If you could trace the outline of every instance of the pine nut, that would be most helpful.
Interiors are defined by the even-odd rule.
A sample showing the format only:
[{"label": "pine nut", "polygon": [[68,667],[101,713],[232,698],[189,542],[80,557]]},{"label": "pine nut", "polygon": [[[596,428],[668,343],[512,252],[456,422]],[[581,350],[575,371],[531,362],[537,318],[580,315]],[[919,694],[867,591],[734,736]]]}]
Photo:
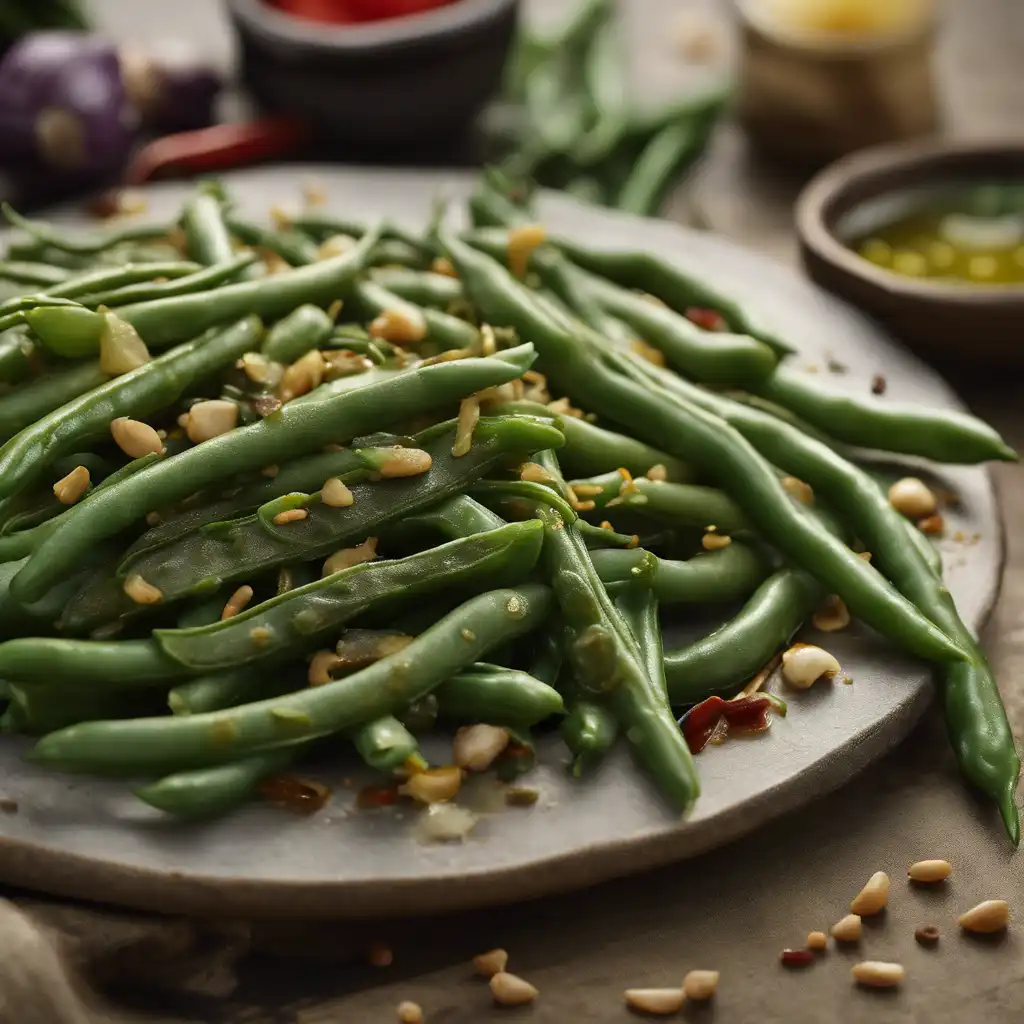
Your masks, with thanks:
[{"label": "pine nut", "polygon": [[713,551],[722,549],[729,546],[733,539],[727,535],[720,534],[716,532],[706,532],[702,538],[702,547],[707,551]]},{"label": "pine nut", "polygon": [[319,350],[313,349],[285,368],[278,387],[278,394],[282,401],[286,402],[312,391],[322,383],[325,370],[324,360]]},{"label": "pine nut", "polygon": [[908,870],[908,877],[913,881],[923,883],[933,883],[942,881],[949,877],[952,871],[952,866],[948,861],[935,859],[933,860],[923,860],[912,864]]},{"label": "pine nut", "polygon": [[652,466],[647,470],[646,475],[647,479],[657,482],[663,482],[667,480],[667,470],[665,466],[659,463]]},{"label": "pine nut", "polygon": [[414,1002],[408,1001],[402,1001],[397,1008],[397,1016],[400,1024],[423,1024],[424,1020],[423,1012],[420,1006]]},{"label": "pine nut", "polygon": [[433,273],[454,278],[458,277],[457,271],[451,261],[446,257],[435,257],[432,262],[430,268]]},{"label": "pine nut", "polygon": [[186,431],[187,435],[192,442],[198,444],[233,430],[238,425],[239,407],[233,402],[222,400],[209,400],[196,403],[189,410]]},{"label": "pine nut", "polygon": [[826,950],[828,943],[828,939],[826,933],[819,931],[813,931],[808,934],[807,941],[807,948],[817,951]]},{"label": "pine nut", "polygon": [[819,631],[830,632],[838,631],[847,627],[851,620],[850,614],[845,604],[837,594],[827,596],[820,606],[812,615],[812,623]]},{"label": "pine nut", "polygon": [[141,575],[135,574],[129,576],[125,581],[123,588],[124,592],[130,599],[139,604],[148,605],[160,603],[163,599],[163,595],[160,589],[147,582]]},{"label": "pine nut", "polygon": [[462,772],[459,767],[451,765],[430,769],[414,774],[399,788],[399,792],[423,803],[429,804],[446,802],[454,798],[461,788]]},{"label": "pine nut", "polygon": [[248,585],[243,585],[236,590],[227,601],[221,613],[221,621],[231,618],[240,613],[248,604],[251,600],[254,594],[253,588]]},{"label": "pine nut", "polygon": [[910,519],[918,519],[932,514],[936,509],[936,500],[934,495],[923,481],[915,477],[905,477],[892,484],[888,491],[888,498],[891,505],[900,513]]},{"label": "pine nut", "polygon": [[472,961],[473,967],[477,974],[489,978],[505,970],[508,960],[508,953],[503,949],[497,948],[474,957]]},{"label": "pine nut", "polygon": [[323,649],[315,653],[311,658],[307,675],[309,686],[317,686],[324,685],[333,681],[332,670],[343,664],[343,660],[333,650]]},{"label": "pine nut", "polygon": [[409,477],[422,474],[428,471],[432,465],[432,459],[429,453],[420,449],[397,446],[392,449],[388,458],[381,463],[378,470],[382,478],[388,479]]},{"label": "pine nut", "polygon": [[702,1001],[710,999],[716,992],[721,972],[710,970],[692,970],[684,977],[682,989],[687,999]]},{"label": "pine nut", "polygon": [[631,1008],[652,1015],[669,1015],[677,1012],[682,1008],[684,1001],[684,995],[681,989],[662,988],[660,989],[629,989],[624,992],[624,998],[627,1005]]},{"label": "pine nut", "polygon": [[163,444],[155,429],[148,424],[125,417],[120,417],[112,421],[110,425],[111,434],[114,441],[130,458],[137,459],[151,453],[162,454],[164,450]]},{"label": "pine nut", "polygon": [[376,556],[376,549],[379,538],[371,537],[361,544],[337,551],[325,561],[322,570],[322,576],[327,576],[362,563],[374,560]]},{"label": "pine nut", "polygon": [[67,505],[73,505],[84,495],[90,484],[90,473],[86,467],[79,465],[59,481],[53,485],[53,492],[59,503]]},{"label": "pine nut", "polygon": [[459,728],[455,734],[452,747],[454,764],[469,771],[478,772],[486,771],[509,743],[509,734],[505,729],[485,724],[477,724]]},{"label": "pine nut", "polygon": [[396,344],[414,344],[426,338],[428,330],[426,319],[420,311],[414,307],[396,309],[384,309],[369,325],[368,332],[371,337],[378,338]]},{"label": "pine nut", "polygon": [[851,969],[852,978],[860,985],[877,988],[889,988],[898,986],[905,979],[905,970],[901,964],[877,961],[866,961],[854,965]]},{"label": "pine nut", "polygon": [[534,250],[544,243],[547,237],[546,229],[541,224],[529,224],[513,228],[509,233],[507,247],[507,258],[509,269],[515,277],[522,279],[526,274],[531,256]]},{"label": "pine nut", "polygon": [[1000,931],[1007,927],[1009,920],[1009,907],[1007,902],[1003,900],[987,900],[970,909],[959,917],[959,924],[964,930],[974,933],[986,934]]},{"label": "pine nut", "polygon": [[512,1006],[523,1005],[533,1002],[539,993],[535,987],[523,979],[515,975],[503,971],[494,975],[490,980],[489,985],[495,1001],[501,1005]]},{"label": "pine nut", "polygon": [[831,935],[838,941],[851,943],[860,941],[862,933],[862,918],[856,914],[849,914],[831,927]]},{"label": "pine nut", "polygon": [[479,400],[472,396],[461,401],[458,416],[456,435],[452,450],[453,457],[460,457],[468,454],[472,446],[473,434],[480,415],[480,407]]},{"label": "pine nut", "polygon": [[321,502],[329,507],[341,508],[351,506],[354,502],[354,496],[346,484],[339,477],[333,477],[325,481],[320,491]]},{"label": "pine nut", "polygon": [[813,489],[805,482],[793,476],[786,476],[781,479],[781,484],[783,488],[789,495],[802,504],[810,506],[814,505],[814,496]]},{"label": "pine nut", "polygon": [[663,367],[667,366],[667,361],[663,352],[659,349],[653,346],[640,338],[630,339],[629,346],[630,350],[651,364],[659,367]]},{"label": "pine nut", "polygon": [[782,676],[790,686],[799,689],[808,689],[821,678],[832,678],[840,672],[841,668],[835,657],[823,649],[812,645],[797,643],[782,654]]},{"label": "pine nut", "polygon": [[873,874],[859,894],[855,897],[850,906],[851,912],[862,917],[876,914],[886,907],[890,886],[890,879],[886,873],[880,871]]},{"label": "pine nut", "polygon": [[308,517],[308,510],[304,508],[297,508],[293,509],[287,509],[275,515],[272,520],[275,525],[282,526],[292,522],[296,522],[304,520]]},{"label": "pine nut", "polygon": [[317,260],[320,261],[332,258],[348,252],[357,244],[357,240],[352,236],[343,234],[336,234],[327,238],[317,249]]}]

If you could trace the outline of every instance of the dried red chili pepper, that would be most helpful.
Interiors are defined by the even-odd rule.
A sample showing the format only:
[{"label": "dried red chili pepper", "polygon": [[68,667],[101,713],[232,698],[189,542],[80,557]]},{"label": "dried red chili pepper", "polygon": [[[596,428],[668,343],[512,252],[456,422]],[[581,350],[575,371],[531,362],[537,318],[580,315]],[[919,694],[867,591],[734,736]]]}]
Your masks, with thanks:
[{"label": "dried red chili pepper", "polygon": [[685,312],[685,317],[702,329],[713,332],[729,332],[729,326],[724,317],[714,309],[699,307],[688,307]]},{"label": "dried red chili pepper", "polygon": [[723,719],[729,728],[754,733],[764,731],[770,727],[771,699],[765,695],[754,696],[728,701],[716,696],[709,698],[692,708],[684,717],[681,723],[684,735],[692,753],[698,753],[716,736]]},{"label": "dried red chili pepper", "polygon": [[813,951],[806,949],[784,949],[780,955],[780,962],[783,966],[790,967],[805,967],[810,965],[814,962],[815,958]]},{"label": "dried red chili pepper", "polygon": [[303,814],[312,814],[320,810],[327,802],[330,796],[330,789],[321,783],[293,776],[284,775],[267,778],[259,784],[258,791],[265,799]]}]

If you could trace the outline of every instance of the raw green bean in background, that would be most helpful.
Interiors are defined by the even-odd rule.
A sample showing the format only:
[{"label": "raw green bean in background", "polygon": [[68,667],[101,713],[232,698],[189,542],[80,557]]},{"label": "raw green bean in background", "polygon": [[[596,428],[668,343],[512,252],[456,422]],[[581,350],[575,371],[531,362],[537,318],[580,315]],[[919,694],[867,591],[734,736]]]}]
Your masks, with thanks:
[{"label": "raw green bean in background", "polygon": [[34,243],[83,256],[92,256],[125,243],[145,242],[165,238],[171,233],[172,226],[165,223],[137,223],[121,224],[109,229],[84,232],[68,231],[44,221],[28,219],[22,216],[7,203],[3,203],[1,208],[6,219],[14,226],[26,232]]},{"label": "raw green bean in background", "polygon": [[593,124],[585,130],[572,149],[571,157],[579,166],[588,167],[601,164],[616,150],[624,134],[629,120],[626,56],[621,26],[608,18],[594,35],[583,61],[583,78],[592,108]]},{"label": "raw green bean in background", "polygon": [[507,382],[521,375],[534,360],[534,349],[529,344],[483,359],[466,359],[422,367],[371,386],[361,387],[318,402],[289,402],[276,415],[209,440],[105,490],[103,494],[73,509],[60,531],[45,539],[12,583],[12,593],[22,602],[34,601],[74,566],[84,549],[141,519],[153,508],[167,505],[231,476],[305,454],[331,442],[340,443],[485,388]]},{"label": "raw green bean in background", "polygon": [[9,260],[0,261],[0,279],[17,282],[29,286],[35,285],[44,290],[63,283],[71,276],[71,272],[65,268],[52,266],[48,264],[25,261]]},{"label": "raw green bean in background", "polygon": [[187,253],[190,259],[206,266],[224,263],[233,257],[234,252],[230,236],[224,221],[220,202],[212,195],[201,189],[185,202],[181,220],[181,226],[185,236]]},{"label": "raw green bean in background", "polygon": [[261,347],[262,353],[269,359],[285,364],[292,363],[311,350],[324,347],[334,328],[333,319],[321,307],[310,304],[299,306],[269,329]]},{"label": "raw green bean in background", "polygon": [[166,278],[169,285],[173,280],[194,275],[203,269],[198,263],[184,260],[175,260],[162,263],[125,264],[120,266],[91,269],[71,277],[47,291],[50,296],[78,299],[130,287],[142,283],[153,282],[159,278]]},{"label": "raw green bean in background", "polygon": [[511,589],[492,590],[470,599],[397,653],[343,679],[285,696],[208,714],[81,724],[52,733],[40,740],[29,756],[33,762],[68,771],[131,773],[156,772],[208,765],[290,746],[347,729],[395,712],[437,688],[442,682],[501,643],[535,629],[549,613],[553,603],[551,589],[534,583]]},{"label": "raw green bean in background", "polygon": [[[142,279],[121,283],[112,282],[102,290],[84,290],[77,292],[75,297],[84,305],[94,309],[100,305],[115,307],[187,294],[198,293],[236,278],[257,260],[254,253],[238,253],[225,262],[201,268],[198,264],[180,264],[194,269],[186,273],[167,274],[167,264],[144,264],[140,266],[153,268],[151,274]],[[105,287],[97,283],[97,289]],[[169,280],[158,280],[165,277]]]},{"label": "raw green bean in background", "polygon": [[300,232],[286,229],[275,231],[245,220],[230,212],[226,217],[226,223],[230,232],[244,244],[273,252],[294,267],[306,265],[316,262],[318,258],[318,246]]},{"label": "raw green bean in background", "polygon": [[[109,436],[110,422],[119,417],[142,419],[172,404],[181,397],[187,388],[231,365],[243,354],[258,347],[262,326],[256,317],[248,317],[209,338],[202,337],[178,347],[128,373],[110,379],[93,364],[88,372],[81,371],[83,380],[94,381],[88,391],[81,390],[47,415],[42,415],[0,448],[0,497],[15,493],[19,488],[35,483],[55,459],[80,447],[86,447]],[[53,377],[43,377],[34,387],[40,387]]]}]

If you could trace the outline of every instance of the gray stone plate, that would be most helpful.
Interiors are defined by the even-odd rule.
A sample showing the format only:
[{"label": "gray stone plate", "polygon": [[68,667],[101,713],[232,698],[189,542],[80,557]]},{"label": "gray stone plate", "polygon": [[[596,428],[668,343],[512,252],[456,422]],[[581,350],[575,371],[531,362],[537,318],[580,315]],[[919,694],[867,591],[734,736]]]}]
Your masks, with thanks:
[{"label": "gray stone plate", "polygon": [[[484,814],[472,835],[462,844],[424,845],[415,839],[413,809],[355,813],[351,805],[363,775],[344,755],[308,770],[334,787],[332,802],[313,818],[303,818],[257,803],[213,823],[187,825],[163,819],[135,801],[124,782],[48,774],[22,762],[26,742],[0,737],[0,790],[18,801],[19,813],[0,816],[0,880],[57,893],[173,912],[289,917],[354,916],[435,911],[530,898],[650,868],[715,847],[840,784],[903,738],[931,697],[928,668],[899,655],[862,627],[823,638],[854,682],[819,685],[806,694],[789,693],[789,714],[758,737],[709,748],[697,758],[704,791],[689,821],[676,820],[620,750],[597,774],[581,782],[567,778],[557,736],[543,742],[541,764],[526,782],[542,791],[538,805],[528,810],[499,808],[493,781],[477,779],[465,798]],[[801,350],[794,360],[832,385],[866,393],[873,374],[885,372],[890,398],[949,408],[960,407],[953,393],[933,372],[893,343],[864,318],[783,268],[728,242],[661,222],[636,220],[551,195],[541,201],[544,222],[605,247],[643,247],[664,254],[741,297]],[[422,224],[439,189],[458,199],[469,187],[465,175],[285,167],[236,174],[229,185],[250,212],[262,215],[270,203],[297,200],[301,182],[314,173],[327,185],[332,209],[368,220],[385,214],[407,224]],[[944,542],[947,579],[967,623],[977,629],[997,595],[1003,543],[992,490],[982,469],[942,470],[940,480],[960,496],[962,511],[950,514],[949,536],[962,530],[970,543]],[[184,185],[153,187],[151,212],[171,215],[185,194]],[[443,763],[444,739],[426,748]],[[689,636],[715,622],[688,623]],[[668,640],[678,642],[688,631],[681,624]]]}]

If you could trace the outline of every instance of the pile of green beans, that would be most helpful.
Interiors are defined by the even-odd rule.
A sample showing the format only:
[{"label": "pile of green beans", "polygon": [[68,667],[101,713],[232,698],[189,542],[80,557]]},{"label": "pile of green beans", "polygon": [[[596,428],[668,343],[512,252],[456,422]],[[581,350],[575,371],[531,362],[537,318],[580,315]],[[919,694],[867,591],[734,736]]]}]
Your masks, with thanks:
[{"label": "pile of green beans", "polygon": [[488,124],[490,155],[500,173],[517,182],[565,190],[580,199],[642,215],[657,215],[674,186],[703,153],[728,97],[720,84],[653,111],[635,109],[628,92],[625,52],[614,0],[579,0],[567,22],[557,32],[539,33],[521,19],[506,72],[504,99],[491,112]]},{"label": "pile of green beans", "polygon": [[[863,446],[958,464],[1016,457],[992,429],[973,418],[829,390],[785,363],[791,348],[739,300],[649,254],[593,251],[584,240],[553,238],[533,248],[522,280],[508,268],[514,237],[531,216],[494,174],[471,197],[472,230],[458,235],[437,218],[423,235],[319,211],[272,229],[239,217],[222,187],[200,186],[174,222],[76,234],[7,212],[21,230],[0,269],[12,292],[0,313],[0,728],[37,737],[30,760],[52,770],[140,777],[137,796],[162,812],[188,818],[226,813],[303,764],[308,752],[345,745],[392,788],[429,769],[417,736],[437,726],[500,726],[510,741],[493,765],[502,781],[529,770],[536,756],[530,730],[558,729],[572,774],[584,781],[620,739],[671,807],[684,814],[700,795],[698,772],[677,716],[707,698],[739,695],[830,598],[903,650],[933,663],[963,774],[997,804],[1012,840],[1020,839],[1013,791],[1020,766],[992,674],[944,585],[935,547],[888,499],[885,480],[850,454]],[[597,121],[589,103],[568,103],[540,131],[549,152],[612,160],[632,121],[608,85]],[[719,627],[681,648],[664,650],[660,623],[679,606],[718,609]],[[574,31],[587,77],[612,49],[595,2]],[[549,67],[527,90],[551,88],[573,69]],[[671,162],[667,136],[648,155],[653,164]],[[534,46],[539,68],[554,55]]]}]

